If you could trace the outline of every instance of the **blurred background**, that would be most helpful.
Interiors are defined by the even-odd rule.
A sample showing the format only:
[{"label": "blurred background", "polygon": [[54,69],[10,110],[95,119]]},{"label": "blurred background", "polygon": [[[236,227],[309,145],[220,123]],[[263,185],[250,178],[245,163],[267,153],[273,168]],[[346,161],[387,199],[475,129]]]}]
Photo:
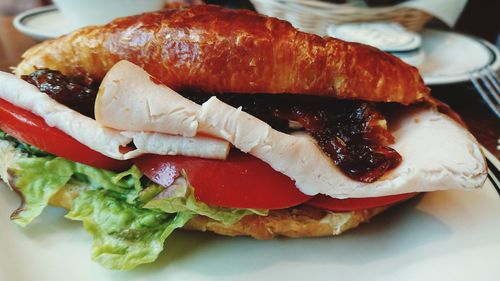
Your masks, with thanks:
[{"label": "blurred background", "polygon": [[[494,0],[469,0],[454,27],[454,30],[478,36],[496,44],[500,48],[500,21],[499,17],[500,7],[500,1]],[[52,0],[0,0],[0,16],[13,16],[21,12],[34,7],[52,4]],[[205,3],[217,4],[227,6],[234,8],[240,8],[255,9],[249,0],[206,0]],[[372,6],[391,5],[404,1],[398,0],[366,0],[367,3]],[[433,18],[428,24],[435,27],[448,28],[445,24]],[[328,0],[327,2],[341,3],[346,1],[338,0]],[[173,2],[177,3],[182,1],[178,0],[170,1],[166,0],[166,2]],[[198,1],[183,1],[186,2],[200,2]],[[434,0],[438,2],[442,0]]]}]

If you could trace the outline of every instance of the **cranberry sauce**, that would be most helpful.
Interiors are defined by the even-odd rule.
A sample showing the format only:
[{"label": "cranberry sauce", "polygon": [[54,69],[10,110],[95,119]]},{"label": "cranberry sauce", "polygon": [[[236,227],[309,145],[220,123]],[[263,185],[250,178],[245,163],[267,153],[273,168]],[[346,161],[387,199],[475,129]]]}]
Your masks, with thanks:
[{"label": "cranberry sauce", "polygon": [[[314,137],[321,148],[345,174],[356,180],[364,182],[372,182],[376,180],[389,170],[395,168],[402,160],[401,156],[393,149],[387,146],[395,141],[385,126],[385,118],[378,112],[376,104],[358,101],[339,100],[331,98],[294,95],[256,95],[224,94],[217,97],[223,101],[235,107],[242,106],[244,111],[249,113],[264,121],[277,130],[289,133],[298,130],[304,130]],[[185,93],[186,97],[198,103],[204,102],[209,96],[205,94]]]},{"label": "cranberry sauce", "polygon": [[89,117],[94,118],[94,106],[99,84],[88,76],[84,75],[69,77],[65,76],[61,72],[47,69],[39,69],[28,75],[21,76],[22,79],[36,86],[40,91],[45,93],[55,100]]}]

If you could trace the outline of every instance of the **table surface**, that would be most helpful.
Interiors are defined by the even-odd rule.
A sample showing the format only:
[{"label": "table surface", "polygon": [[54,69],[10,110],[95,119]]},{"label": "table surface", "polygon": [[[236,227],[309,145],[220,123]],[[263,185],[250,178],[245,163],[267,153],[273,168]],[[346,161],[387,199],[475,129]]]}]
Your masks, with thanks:
[{"label": "table surface", "polygon": [[[478,140],[482,144],[498,158],[500,158],[500,152],[497,148],[500,135],[500,123],[496,117],[492,114],[470,83],[460,83],[456,84],[432,87],[432,92],[434,96],[448,104],[461,115],[470,130]],[[12,17],[4,17],[0,16],[0,71],[9,71],[9,68],[16,65],[20,61],[22,53],[31,46],[38,42],[18,32],[12,25]]]}]

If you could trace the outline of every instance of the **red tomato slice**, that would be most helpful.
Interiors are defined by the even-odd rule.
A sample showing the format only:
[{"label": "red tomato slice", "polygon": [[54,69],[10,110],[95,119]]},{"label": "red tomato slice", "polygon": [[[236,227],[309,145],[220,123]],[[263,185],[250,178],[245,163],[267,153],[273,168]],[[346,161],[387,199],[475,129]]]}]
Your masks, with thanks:
[{"label": "red tomato slice", "polygon": [[134,160],[135,163],[144,174],[152,180],[164,186],[169,186],[183,169],[186,173],[190,183],[195,189],[195,197],[199,200],[213,206],[235,208],[282,209],[298,205],[312,198],[302,193],[295,187],[295,183],[288,177],[274,170],[266,163],[250,155],[237,151],[232,151],[226,160],[215,160],[181,156],[144,155]]},{"label": "red tomato slice", "polygon": [[94,167],[116,171],[123,171],[131,166],[131,161],[121,161],[110,158],[85,146],[75,139],[56,128],[48,126],[46,122],[40,117],[31,112],[16,106],[0,98],[0,129],[13,137],[36,147],[47,152],[67,159]]},{"label": "red tomato slice", "polygon": [[402,194],[388,196],[367,198],[357,198],[339,199],[333,198],[323,195],[317,195],[310,200],[304,204],[315,207],[332,211],[343,212],[365,209],[383,206],[395,203],[404,200],[408,199],[416,195],[418,193],[408,193]]}]

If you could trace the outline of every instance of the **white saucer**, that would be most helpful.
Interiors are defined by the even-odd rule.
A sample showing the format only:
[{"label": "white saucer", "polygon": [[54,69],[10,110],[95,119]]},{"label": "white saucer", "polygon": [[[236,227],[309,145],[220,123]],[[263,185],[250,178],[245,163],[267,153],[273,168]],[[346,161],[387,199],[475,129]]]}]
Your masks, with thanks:
[{"label": "white saucer", "polygon": [[399,24],[394,22],[365,22],[361,23],[348,23],[337,25],[330,25],[327,29],[327,34],[333,37],[352,42],[356,42],[370,45],[387,52],[404,52],[413,51],[421,47],[422,41],[422,36],[418,33],[409,31]]},{"label": "white saucer", "polygon": [[416,67],[420,66],[423,62],[425,57],[425,53],[423,49],[419,48],[412,51],[404,52],[400,52],[390,53],[398,57],[406,63]]},{"label": "white saucer", "polygon": [[76,29],[61,13],[55,6],[52,5],[48,6],[40,7],[28,10],[16,16],[13,21],[14,26],[18,31],[37,40],[44,40],[58,37],[68,33]]},{"label": "white saucer", "polygon": [[493,44],[481,39],[458,33],[428,29],[423,31],[423,43],[422,48],[425,53],[425,58],[418,68],[424,80],[427,85],[435,85],[469,81],[468,73],[477,69],[483,68],[490,65],[494,70],[498,70],[500,66],[500,52]]}]

